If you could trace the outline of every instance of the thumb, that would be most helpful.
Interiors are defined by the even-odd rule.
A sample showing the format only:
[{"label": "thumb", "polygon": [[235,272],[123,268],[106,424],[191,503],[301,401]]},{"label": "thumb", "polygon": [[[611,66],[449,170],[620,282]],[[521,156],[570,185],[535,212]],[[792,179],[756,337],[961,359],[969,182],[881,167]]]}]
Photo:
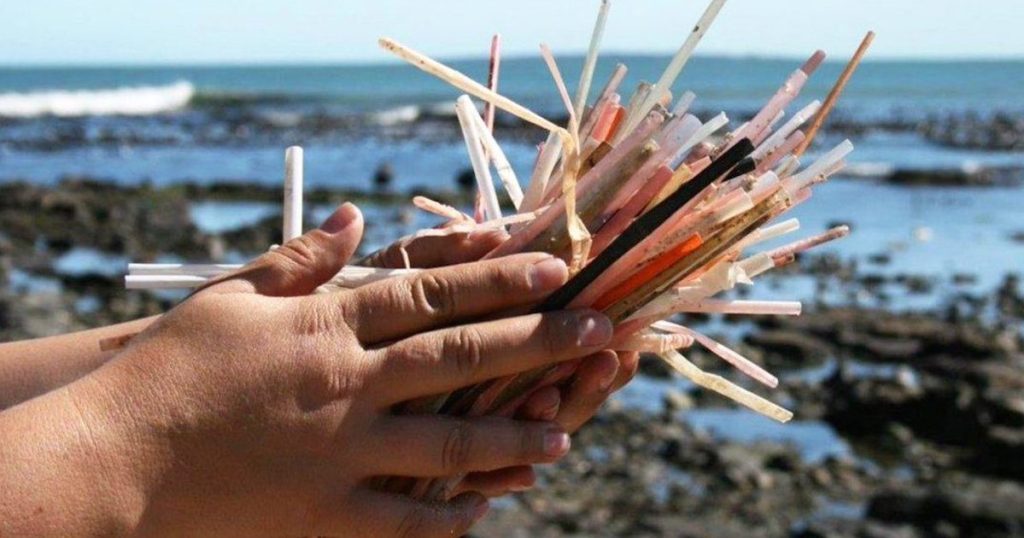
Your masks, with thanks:
[{"label": "thumb", "polygon": [[336,275],[354,254],[362,236],[363,220],[360,210],[352,203],[345,203],[337,208],[318,229],[312,230],[266,253],[240,269],[210,283],[203,289],[201,293],[257,293],[262,295],[283,297],[307,295]]}]

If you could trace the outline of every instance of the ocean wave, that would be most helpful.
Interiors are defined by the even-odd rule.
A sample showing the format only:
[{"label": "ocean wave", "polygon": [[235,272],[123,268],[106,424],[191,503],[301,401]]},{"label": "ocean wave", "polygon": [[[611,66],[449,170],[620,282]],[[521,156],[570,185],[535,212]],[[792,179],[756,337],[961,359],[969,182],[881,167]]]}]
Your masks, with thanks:
[{"label": "ocean wave", "polygon": [[153,86],[124,87],[111,89],[66,91],[60,90],[0,94],[0,116],[23,118],[45,116],[71,117],[80,116],[121,115],[131,115],[136,116],[157,114],[177,110],[187,106],[195,94],[195,87],[185,80],[168,85]]}]

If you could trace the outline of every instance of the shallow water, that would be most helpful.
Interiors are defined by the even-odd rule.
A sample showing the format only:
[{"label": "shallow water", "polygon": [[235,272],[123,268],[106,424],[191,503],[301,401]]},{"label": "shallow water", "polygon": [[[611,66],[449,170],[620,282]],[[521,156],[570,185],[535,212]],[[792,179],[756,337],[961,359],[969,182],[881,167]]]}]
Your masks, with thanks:
[{"label": "shallow water", "polygon": [[[360,135],[359,129],[334,128],[325,133],[288,127],[311,115],[381,124],[385,118],[367,114],[383,111],[420,114],[450,111],[456,93],[412,68],[391,64],[376,66],[246,67],[172,67],[117,69],[0,69],[0,92],[30,96],[41,90],[94,90],[189,81],[197,94],[185,109],[138,117],[112,115],[77,118],[4,118],[0,108],[0,182],[20,179],[51,185],[67,175],[94,177],[122,184],[239,181],[279,185],[283,172],[283,148],[294,143],[305,146],[306,185],[369,190],[373,171],[384,162],[394,167],[394,191],[455,189],[454,176],[468,165],[463,142],[440,137],[424,140]],[[1009,272],[1020,271],[1024,242],[1011,242],[1011,234],[1024,231],[1024,188],[899,187],[872,180],[839,177],[816,189],[813,199],[791,212],[803,228],[787,240],[818,232],[835,223],[850,223],[854,234],[820,250],[858,261],[860,273],[922,275],[935,283],[934,293],[914,294],[892,283],[882,286],[890,309],[932,308],[954,291],[988,292]],[[865,64],[844,97],[836,115],[873,121],[916,120],[948,113],[1024,113],[1018,89],[1024,84],[1024,62],[889,62]],[[698,94],[697,109],[704,115],[724,108],[735,119],[761,105],[800,61],[698,58],[689,66],[680,83]],[[1024,167],[1024,153],[958,149],[934,145],[912,130],[895,132],[875,127],[853,140],[857,148],[849,160],[853,172],[899,169],[968,169],[978,167]],[[796,420],[784,426],[739,408],[712,408],[681,412],[680,419],[717,437],[742,442],[765,440],[791,443],[811,462],[851,455],[851,446],[823,422]],[[878,296],[851,292],[833,277],[822,290],[810,275],[767,279],[751,289],[749,298],[880,305]],[[545,113],[560,113],[560,105],[539,59],[504,61],[502,92]],[[403,235],[440,223],[440,219],[403,206],[366,205],[362,207],[368,223],[364,249],[378,248]],[[200,230],[218,234],[253,224],[278,213],[276,204],[241,202],[196,202],[189,211]],[[693,384],[682,380],[659,380],[640,376],[614,398],[622,405],[660,414],[667,390],[688,390]],[[120,275],[129,259],[78,247],[63,255],[54,268],[64,275]],[[513,140],[499,128],[496,135],[520,178],[528,177],[535,155],[534,141]],[[11,273],[12,288],[43,292],[58,292],[59,281],[16,270]],[[631,57],[628,89],[642,78],[655,79],[666,58]],[[828,63],[794,106],[823,97],[840,66]],[[701,329],[737,339],[750,324],[725,324],[717,315]],[[834,361],[786,376],[817,383],[835,371]],[[890,377],[898,373],[894,368],[847,362],[856,375]],[[858,517],[859,506],[831,505],[822,514]],[[466,61],[456,66],[479,78],[485,70],[484,61]],[[309,207],[309,221],[320,222],[334,208]],[[577,73],[579,58],[564,58],[563,72]],[[892,260],[883,266],[867,263],[868,256],[887,254]],[[615,58],[611,54],[602,61],[597,80],[605,77]],[[976,283],[953,285],[954,274],[975,275]],[[842,139],[826,131],[816,152]],[[228,262],[243,262],[246,258],[228,245]],[[265,133],[245,131],[262,122],[274,126]],[[184,292],[159,291],[162,297],[181,298]],[[170,252],[156,261],[182,261]],[[86,301],[75,306],[84,312],[96,306]],[[669,482],[686,483],[686,476],[670,476]]]}]

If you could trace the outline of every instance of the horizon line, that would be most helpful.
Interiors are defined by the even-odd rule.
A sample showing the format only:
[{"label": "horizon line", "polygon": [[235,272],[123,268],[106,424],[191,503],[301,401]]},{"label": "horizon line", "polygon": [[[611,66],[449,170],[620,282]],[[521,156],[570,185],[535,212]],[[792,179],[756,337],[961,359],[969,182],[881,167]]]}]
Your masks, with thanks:
[{"label": "horizon line", "polygon": [[[0,69],[17,68],[122,68],[145,67],[315,67],[338,66],[372,66],[405,64],[400,60],[389,56],[378,59],[367,58],[363,59],[250,59],[154,60],[150,61],[132,60],[111,60],[8,62],[0,61]],[[909,62],[932,63],[953,63],[970,62],[987,63],[1024,61],[1024,54],[992,55],[968,55],[939,56],[885,55],[865,58],[862,63],[902,63]],[[804,61],[806,57],[784,54],[775,55],[752,53],[717,53],[694,54],[694,59],[780,61]],[[659,58],[671,59],[672,52],[611,51],[601,53],[602,60],[609,56]],[[437,57],[438,61],[449,63],[473,61],[488,61],[485,55],[452,55]],[[503,57],[504,61],[542,60],[538,54],[512,52]],[[585,52],[575,52],[561,55],[559,59],[583,59]],[[842,64],[848,61],[848,57],[826,57],[825,63]]]}]

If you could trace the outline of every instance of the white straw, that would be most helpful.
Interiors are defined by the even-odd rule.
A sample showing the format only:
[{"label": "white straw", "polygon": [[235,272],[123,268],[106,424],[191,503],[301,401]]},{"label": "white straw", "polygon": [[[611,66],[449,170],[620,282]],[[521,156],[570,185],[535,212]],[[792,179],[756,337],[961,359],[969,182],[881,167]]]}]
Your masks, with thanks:
[{"label": "white straw", "polygon": [[699,42],[722,8],[726,0],[712,0],[701,17],[671,61],[643,103],[637,110],[636,114],[628,119],[625,128],[626,133],[632,131],[636,126],[670,89],[685,66]]},{"label": "white straw", "polygon": [[481,144],[481,133],[479,133],[473,116],[478,116],[477,110],[468,95],[462,95],[457,99],[455,108],[477,182],[477,186],[482,197],[484,213],[487,220],[502,218],[500,207],[494,186],[488,163]]},{"label": "white straw", "polygon": [[437,77],[462,90],[528,122],[550,131],[565,133],[564,129],[504,96],[493,91],[460,72],[438,62],[389,38],[380,38],[378,43],[381,47],[422,70]]},{"label": "white straw", "polygon": [[548,187],[548,183],[562,152],[562,138],[552,131],[543,146],[525,195],[521,209],[527,211],[532,210],[541,204]]},{"label": "white straw", "polygon": [[598,15],[591,38],[589,48],[583,66],[580,80],[575,98],[574,109],[577,118],[582,118],[586,102],[588,97],[591,84],[598,55],[598,50],[603,34],[610,6],[610,0],[602,0]]},{"label": "white straw", "polygon": [[153,264],[131,263],[128,266],[128,274],[134,276],[173,276],[177,275],[186,276],[214,277],[242,267],[240,264]]},{"label": "white straw", "polygon": [[125,278],[125,284],[127,289],[186,289],[198,287],[206,283],[209,279],[209,277],[185,275],[127,275]]},{"label": "white straw", "polygon": [[676,169],[680,166],[690,150],[708,138],[724,126],[728,124],[728,118],[726,114],[722,112],[701,126],[692,136],[687,142],[682,145],[670,161],[670,168]]},{"label": "white straw", "polygon": [[755,394],[732,383],[719,376],[705,372],[689,361],[685,357],[673,350],[658,354],[672,367],[695,383],[710,390],[714,391],[774,420],[785,423],[792,419],[793,413]]},{"label": "white straw", "polygon": [[686,91],[678,98],[676,103],[671,112],[675,116],[680,116],[686,114],[696,97],[695,93],[691,91]]},{"label": "white straw", "polygon": [[679,312],[714,313],[731,314],[799,316],[802,310],[802,304],[798,301],[759,301],[737,300],[705,299],[695,302],[685,302],[677,304],[674,309]]},{"label": "white straw", "polygon": [[500,179],[515,208],[519,211],[524,196],[518,180],[505,154],[482,118],[477,114],[470,114],[469,118],[474,122],[474,126],[483,143],[486,150],[485,155],[489,157],[493,163]]},{"label": "white straw", "polygon": [[[126,289],[184,289],[197,287],[205,284],[208,280],[242,267],[240,264],[129,264],[129,274],[125,278]],[[329,283],[339,287],[353,288],[388,278],[411,275],[419,271],[418,269],[386,269],[358,266],[345,266]]]},{"label": "white straw", "polygon": [[285,170],[282,237],[282,244],[301,235],[302,231],[303,205],[303,149],[297,145],[287,148],[285,155]]},{"label": "white straw", "polygon": [[799,111],[777,131],[768,138],[756,149],[752,155],[755,160],[759,161],[767,155],[781,146],[784,141],[798,128],[817,113],[821,106],[821,101],[815,100]]}]

